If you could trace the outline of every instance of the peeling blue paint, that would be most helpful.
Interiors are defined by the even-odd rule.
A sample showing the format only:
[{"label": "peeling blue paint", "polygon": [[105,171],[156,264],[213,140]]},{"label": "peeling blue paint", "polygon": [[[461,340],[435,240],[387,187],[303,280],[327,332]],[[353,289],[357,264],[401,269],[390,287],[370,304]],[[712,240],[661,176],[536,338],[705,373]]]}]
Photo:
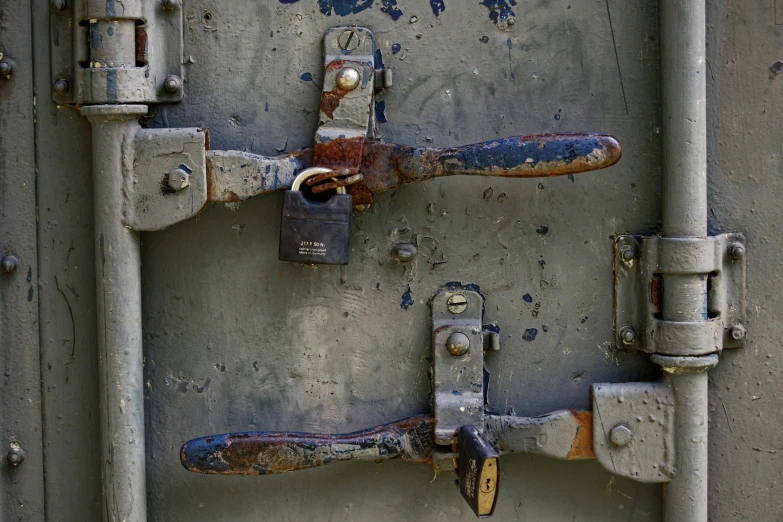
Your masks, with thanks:
[{"label": "peeling blue paint", "polygon": [[384,65],[382,54],[380,49],[376,49],[374,55],[374,69],[377,69],[376,70],[385,68],[385,63]]},{"label": "peeling blue paint", "polygon": [[517,0],[484,0],[479,4],[489,8],[489,19],[494,23],[506,21],[510,17],[516,16],[510,6],[517,6]]},{"label": "peeling blue paint", "polygon": [[94,23],[90,23],[90,45],[91,49],[95,50],[99,49],[101,44],[102,38],[99,31],[99,27],[97,22],[92,22]]},{"label": "peeling blue paint", "polygon": [[582,318],[581,317],[580,321],[583,325],[588,319],[588,317],[586,316]]},{"label": "peeling blue paint", "polygon": [[318,0],[319,8],[322,14],[329,16],[333,13],[339,16],[347,16],[353,14],[357,14],[369,8],[373,5],[374,0]]},{"label": "peeling blue paint", "polygon": [[500,334],[500,328],[498,324],[494,323],[490,323],[488,324],[484,324],[482,328],[483,328],[484,331],[492,332],[498,334]]},{"label": "peeling blue paint", "polygon": [[544,259],[540,259],[538,262],[542,269],[545,268],[546,264],[546,261]]},{"label": "peeling blue paint", "polygon": [[523,334],[522,339],[528,342],[530,342],[534,341],[538,333],[538,330],[534,328],[530,328],[525,330]]},{"label": "peeling blue paint", "polygon": [[445,7],[444,0],[429,0],[430,5],[433,13],[437,16],[439,16],[439,14],[445,10]]},{"label": "peeling blue paint", "polygon": [[542,329],[544,333],[548,332],[549,328],[547,325],[542,325]]},{"label": "peeling blue paint", "polygon": [[108,101],[117,101],[117,69],[108,69],[106,77],[106,91]]},{"label": "peeling blue paint", "polygon": [[451,281],[444,284],[444,287],[450,290],[462,289],[470,291],[474,291],[480,293],[481,291],[479,285],[470,283],[464,285],[458,281]]},{"label": "peeling blue paint", "polygon": [[401,49],[401,44],[397,43],[395,43],[391,45],[392,54],[397,54]]},{"label": "peeling blue paint", "polygon": [[524,302],[531,303],[533,300],[532,296],[528,293],[526,293],[522,298]]},{"label": "peeling blue paint", "polygon": [[545,235],[548,233],[549,229],[549,227],[544,225],[543,224],[540,228],[536,229],[536,232],[541,235]]},{"label": "peeling blue paint", "polygon": [[307,72],[305,73],[303,73],[300,78],[302,81],[309,82],[313,82],[313,79],[311,73]]},{"label": "peeling blue paint", "polygon": [[268,102],[265,102],[265,112],[269,112],[269,106]]},{"label": "peeling blue paint", "polygon": [[380,8],[382,12],[389,14],[393,21],[397,21],[404,13],[397,7],[397,0],[383,0],[383,7]]},{"label": "peeling blue paint", "polygon": [[376,121],[379,123],[386,123],[387,121],[385,114],[385,101],[381,100],[375,102],[375,109]]},{"label": "peeling blue paint", "polygon": [[575,182],[575,178],[573,174],[570,174],[567,176],[569,180],[573,183]]},{"label": "peeling blue paint", "polygon": [[[107,17],[115,17],[116,15],[115,4],[115,0],[106,0],[106,13]],[[123,12],[124,10],[124,5],[123,7]]]},{"label": "peeling blue paint", "polygon": [[402,296],[402,300],[400,306],[404,311],[415,303],[412,297],[410,286],[409,285],[407,290]]}]

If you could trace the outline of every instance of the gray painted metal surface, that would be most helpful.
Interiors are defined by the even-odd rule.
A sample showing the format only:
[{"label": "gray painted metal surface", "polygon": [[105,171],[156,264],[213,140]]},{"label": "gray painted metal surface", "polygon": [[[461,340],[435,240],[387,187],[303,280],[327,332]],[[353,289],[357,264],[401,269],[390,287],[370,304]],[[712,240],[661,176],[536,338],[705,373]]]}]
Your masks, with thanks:
[{"label": "gray painted metal surface", "polygon": [[[271,155],[311,145],[317,119],[323,32],[332,25],[356,22],[373,29],[396,82],[383,96],[379,132],[389,142],[443,147],[543,131],[597,131],[616,135],[625,148],[623,160],[610,170],[551,180],[441,179],[381,194],[369,210],[355,215],[352,263],[347,267],[304,268],[276,261],[280,195],[266,195],[244,202],[239,209],[208,207],[197,219],[141,236],[149,520],[345,520],[472,519],[448,476],[432,480],[431,468],[398,462],[356,463],[264,478],[199,476],[182,471],[176,452],[183,441],[205,434],[261,428],[342,433],[426,411],[430,403],[425,361],[429,353],[429,321],[425,300],[446,281],[479,283],[501,331],[503,350],[488,358],[490,405],[504,413],[535,415],[565,408],[587,408],[590,383],[655,380],[661,371],[642,354],[615,351],[612,347],[612,234],[660,232],[660,109],[657,7],[653,2],[629,5],[609,1],[517,3],[515,25],[493,24],[484,5],[447,3],[437,17],[426,2],[399,2],[403,15],[396,21],[378,5],[346,17],[323,15],[316,3],[191,1],[184,4],[185,98],[181,104],[156,108],[150,125],[157,127],[208,127],[213,148]],[[745,350],[727,351],[710,375],[710,520],[777,520],[783,512],[779,488],[781,441],[780,324],[777,225],[781,220],[779,135],[781,79],[768,68],[782,58],[773,5],[708,4],[707,66],[710,233],[742,231],[748,240],[748,337]],[[49,5],[33,4],[38,157],[38,271],[32,262],[32,288],[40,293],[40,341],[47,520],[101,520],[96,318],[89,125],[77,112],[50,102]],[[504,456],[502,495],[494,517],[500,520],[660,520],[661,488],[611,476],[596,462],[564,462],[531,455]],[[21,130],[33,107],[7,112],[7,89],[0,82],[3,159],[32,146]],[[2,46],[26,24],[26,6],[3,4]],[[415,242],[420,253],[404,266],[391,259],[390,248],[401,241]],[[3,216],[28,242],[34,233],[4,198]],[[28,384],[34,405],[37,368],[10,374]],[[12,86],[14,99],[31,100],[30,78]],[[3,408],[2,428],[21,421],[14,409]],[[14,40],[16,64],[31,48]],[[21,175],[4,163],[1,176]],[[4,485],[6,498],[21,486]],[[31,499],[24,509],[44,509]]]}]

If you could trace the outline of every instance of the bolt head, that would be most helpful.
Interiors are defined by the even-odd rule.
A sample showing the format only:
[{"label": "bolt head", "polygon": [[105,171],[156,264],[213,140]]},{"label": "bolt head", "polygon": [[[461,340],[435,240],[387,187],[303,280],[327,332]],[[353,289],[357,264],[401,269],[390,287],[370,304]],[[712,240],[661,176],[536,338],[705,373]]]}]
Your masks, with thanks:
[{"label": "bolt head", "polygon": [[729,246],[728,251],[729,257],[735,260],[738,260],[743,258],[745,254],[745,248],[743,244],[738,242],[734,242]]},{"label": "bolt head", "polygon": [[413,244],[405,243],[395,245],[392,249],[392,257],[398,262],[407,262],[413,259],[417,254],[417,248]]},{"label": "bolt head", "polygon": [[732,339],[736,341],[739,341],[745,338],[746,334],[746,330],[744,326],[740,324],[734,324],[729,329],[729,334]]},{"label": "bolt head", "polygon": [[189,180],[190,174],[182,168],[177,168],[170,171],[168,178],[168,184],[171,189],[177,192],[189,186]]},{"label": "bolt head", "polygon": [[632,344],[635,340],[636,332],[635,334],[635,329],[631,326],[626,325],[621,328],[620,333],[620,338],[624,344]]},{"label": "bolt head", "polygon": [[68,79],[64,78],[58,78],[54,84],[54,90],[56,94],[61,95],[67,94],[70,90],[70,84]]},{"label": "bolt head", "polygon": [[468,353],[470,346],[470,340],[464,333],[458,332],[454,332],[449,335],[446,343],[446,347],[449,353],[453,356],[458,357]]},{"label": "bolt head", "polygon": [[338,87],[345,91],[353,90],[358,87],[361,79],[360,73],[353,67],[345,67],[338,71],[335,81]]},{"label": "bolt head", "polygon": [[359,33],[353,30],[345,30],[338,38],[338,44],[341,49],[348,51],[353,51],[360,45],[361,41],[361,37]]},{"label": "bolt head", "polygon": [[181,89],[182,85],[182,81],[178,76],[174,75],[170,75],[165,78],[164,83],[164,87],[165,91],[171,94],[177,94]]},{"label": "bolt head", "polygon": [[4,256],[0,262],[1,267],[4,274],[9,274],[16,270],[19,262],[17,257],[11,254]]},{"label": "bolt head", "polygon": [[620,254],[621,258],[624,262],[629,263],[634,260],[637,256],[636,250],[633,246],[629,245],[625,245],[620,248]]},{"label": "bolt head", "polygon": [[447,304],[447,308],[450,313],[456,314],[460,314],[464,312],[467,308],[467,299],[464,294],[454,294],[448,298]]},{"label": "bolt head", "polygon": [[53,11],[57,13],[61,13],[67,9],[68,5],[67,0],[51,0],[51,4],[50,4]]},{"label": "bolt head", "polygon": [[3,58],[0,62],[0,75],[8,77],[13,73],[15,66],[14,61],[9,58]]},{"label": "bolt head", "polygon": [[610,440],[615,446],[620,447],[627,445],[631,441],[633,434],[629,427],[624,424],[619,424],[614,426],[610,432]]},{"label": "bolt head", "polygon": [[178,6],[179,8],[179,0],[161,0],[161,2],[163,9],[169,11],[174,11]]}]

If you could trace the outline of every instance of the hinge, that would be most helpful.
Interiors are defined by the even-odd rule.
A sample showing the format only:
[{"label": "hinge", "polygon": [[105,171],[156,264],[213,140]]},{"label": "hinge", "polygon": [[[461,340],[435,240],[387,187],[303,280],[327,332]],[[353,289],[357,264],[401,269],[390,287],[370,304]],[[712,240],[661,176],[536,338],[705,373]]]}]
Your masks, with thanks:
[{"label": "hinge", "polygon": [[177,102],[183,97],[182,75],[183,71],[183,27],[182,10],[179,0],[87,0],[78,2],[70,0],[51,0],[51,64],[53,100],[59,104],[96,104]]},{"label": "hinge", "polygon": [[[615,241],[615,340],[618,348],[634,349],[650,353],[682,355],[682,350],[687,348],[690,355],[701,355],[719,352],[724,348],[740,348],[744,345],[745,331],[745,281],[746,277],[745,240],[742,234],[731,233],[701,238],[679,238],[618,236]],[[707,279],[706,310],[702,321],[666,321],[661,318],[664,276],[700,275]]]}]

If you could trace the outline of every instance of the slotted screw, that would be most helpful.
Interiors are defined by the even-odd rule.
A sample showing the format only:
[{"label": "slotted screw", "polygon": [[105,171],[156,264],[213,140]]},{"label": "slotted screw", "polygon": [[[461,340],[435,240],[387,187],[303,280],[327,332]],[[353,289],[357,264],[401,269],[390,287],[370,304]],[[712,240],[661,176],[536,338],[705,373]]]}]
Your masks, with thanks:
[{"label": "slotted screw", "polygon": [[450,313],[456,314],[460,314],[464,312],[467,308],[467,299],[464,294],[454,294],[448,298],[447,304],[447,308]]},{"label": "slotted screw", "polygon": [[342,50],[350,51],[354,50],[359,46],[361,42],[361,38],[359,34],[355,31],[351,30],[345,30],[338,38],[338,44]]}]

